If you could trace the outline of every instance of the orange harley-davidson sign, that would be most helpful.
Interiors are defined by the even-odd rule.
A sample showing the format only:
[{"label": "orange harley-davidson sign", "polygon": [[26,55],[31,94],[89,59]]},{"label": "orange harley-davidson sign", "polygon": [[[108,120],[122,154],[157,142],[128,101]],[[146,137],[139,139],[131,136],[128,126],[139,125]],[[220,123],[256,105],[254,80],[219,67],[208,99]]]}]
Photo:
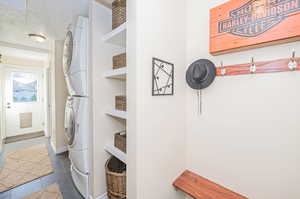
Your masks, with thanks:
[{"label": "orange harley-davidson sign", "polygon": [[300,40],[300,0],[232,0],[228,2],[212,9],[210,13],[210,53],[214,54],[218,54],[263,46]]}]

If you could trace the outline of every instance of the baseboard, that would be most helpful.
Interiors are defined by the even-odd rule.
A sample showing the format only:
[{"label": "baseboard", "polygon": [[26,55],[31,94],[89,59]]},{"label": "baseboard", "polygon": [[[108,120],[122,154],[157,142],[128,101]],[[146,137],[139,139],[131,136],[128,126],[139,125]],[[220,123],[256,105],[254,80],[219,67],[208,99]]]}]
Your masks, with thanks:
[{"label": "baseboard", "polygon": [[55,146],[54,145],[54,144],[50,138],[50,145],[53,151],[55,152],[56,150]]},{"label": "baseboard", "polygon": [[69,147],[66,146],[58,148],[55,152],[56,154],[60,154],[68,151],[68,148]]},{"label": "baseboard", "polygon": [[51,146],[55,154],[60,154],[65,152],[68,151],[68,147],[67,146],[61,147],[57,149],[54,145],[53,142],[49,142],[51,143]]},{"label": "baseboard", "polygon": [[[95,198],[96,199],[108,199],[107,194],[107,193],[104,194]],[[93,199],[93,198],[90,194],[89,199]]]},{"label": "baseboard", "polygon": [[13,136],[4,138],[3,140],[5,144],[13,143],[15,142],[27,140],[36,138],[41,137],[42,137],[46,134],[45,133],[44,131],[40,131],[38,132],[30,133],[21,135]]}]

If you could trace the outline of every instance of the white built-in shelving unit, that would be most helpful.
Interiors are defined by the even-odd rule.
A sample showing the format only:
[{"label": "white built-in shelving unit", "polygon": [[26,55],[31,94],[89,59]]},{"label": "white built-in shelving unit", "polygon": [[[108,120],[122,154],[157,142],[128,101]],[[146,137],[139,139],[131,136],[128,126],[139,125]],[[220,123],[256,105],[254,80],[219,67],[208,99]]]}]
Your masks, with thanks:
[{"label": "white built-in shelving unit", "polygon": [[[109,44],[116,45],[121,47],[126,48],[126,36],[127,24],[125,21],[125,23],[121,25],[117,28],[106,34],[102,37],[102,41]],[[116,81],[121,80],[126,81],[127,68],[125,67],[119,69],[111,70],[104,72],[104,77],[108,79],[115,79]],[[110,154],[114,156],[123,162],[126,163],[126,154],[121,151],[115,147],[114,146],[114,145],[110,143],[105,146],[104,149],[106,151]],[[113,109],[113,110],[106,111],[106,115],[116,118],[127,120],[127,115],[126,111],[122,111]],[[112,132],[112,141],[114,136]]]},{"label": "white built-in shelving unit", "polygon": [[114,0],[92,0],[93,3],[91,13],[92,17],[91,21],[92,27],[92,41],[91,45],[93,54],[92,59],[93,69],[92,73],[93,79],[93,111],[95,120],[94,122],[93,139],[94,146],[93,155],[94,159],[93,164],[94,181],[90,182],[95,190],[95,197],[105,194],[106,190],[106,185],[104,167],[109,157],[113,156],[128,165],[127,160],[127,154],[115,147],[114,142],[114,134],[127,129],[126,124],[128,120],[127,113],[128,112],[115,109],[115,96],[126,95],[127,91],[127,78],[128,68],[125,67],[117,69],[113,69],[113,56],[121,54],[127,51],[126,47],[127,41],[127,22],[112,30],[112,13],[109,8],[110,3]]},{"label": "white built-in shelving unit", "polygon": [[125,21],[125,23],[121,25],[115,29],[103,36],[102,39],[104,42],[109,43],[123,47],[126,47],[126,36],[127,24]]},{"label": "white built-in shelving unit", "polygon": [[105,151],[106,151],[110,154],[114,156],[120,160],[121,161],[125,163],[128,163],[126,162],[127,158],[127,155],[122,151],[115,147],[114,144],[110,143],[108,144],[104,147]]},{"label": "white built-in shelving unit", "polygon": [[104,73],[104,77],[108,78],[109,79],[113,79],[126,80],[127,70],[127,68],[125,67],[122,68],[113,70],[107,71]]},{"label": "white built-in shelving unit", "polygon": [[[109,32],[102,37],[102,41],[107,44],[109,44],[116,45],[125,49],[126,47],[126,40],[127,24],[125,21],[125,23],[116,28],[110,32]],[[113,79],[117,81],[119,80],[126,81],[127,73],[127,69],[128,68],[124,67],[118,69],[106,71],[104,73],[104,77],[108,79]],[[114,156],[123,162],[126,163],[126,154],[121,151],[115,147],[114,146],[113,144],[107,144],[104,148],[105,151]],[[127,115],[126,111],[122,111],[113,109],[113,110],[106,111],[106,115],[116,118],[125,120],[127,119]],[[112,132],[112,141],[114,136]],[[114,56],[113,54],[112,57]]]},{"label": "white built-in shelving unit", "polygon": [[125,111],[121,111],[113,109],[114,110],[110,110],[106,112],[107,115],[117,118],[123,119],[127,119],[127,112]]}]

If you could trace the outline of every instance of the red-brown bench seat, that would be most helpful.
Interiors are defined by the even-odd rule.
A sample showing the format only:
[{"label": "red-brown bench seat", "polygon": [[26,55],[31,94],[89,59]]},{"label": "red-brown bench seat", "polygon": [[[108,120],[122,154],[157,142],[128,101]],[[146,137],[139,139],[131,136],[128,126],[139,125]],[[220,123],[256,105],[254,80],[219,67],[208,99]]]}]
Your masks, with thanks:
[{"label": "red-brown bench seat", "polygon": [[176,179],[173,184],[175,188],[176,188],[184,192],[189,195],[193,198],[198,199],[247,199],[249,198],[243,196],[223,187],[204,178],[190,171],[187,170]]}]

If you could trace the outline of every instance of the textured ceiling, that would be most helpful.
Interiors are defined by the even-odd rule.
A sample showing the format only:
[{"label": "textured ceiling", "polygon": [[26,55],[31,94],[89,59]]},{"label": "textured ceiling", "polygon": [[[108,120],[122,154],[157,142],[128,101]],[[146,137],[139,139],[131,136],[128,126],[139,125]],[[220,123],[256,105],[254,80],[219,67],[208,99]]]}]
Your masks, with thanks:
[{"label": "textured ceiling", "polygon": [[[27,10],[19,10],[12,8],[0,3],[0,41],[23,45],[33,47],[45,49],[50,49],[51,40],[63,40],[68,26],[78,15],[88,16],[88,0],[27,0]],[[39,43],[35,42],[28,38],[28,33],[39,33],[44,35],[49,39],[44,43]]]}]

